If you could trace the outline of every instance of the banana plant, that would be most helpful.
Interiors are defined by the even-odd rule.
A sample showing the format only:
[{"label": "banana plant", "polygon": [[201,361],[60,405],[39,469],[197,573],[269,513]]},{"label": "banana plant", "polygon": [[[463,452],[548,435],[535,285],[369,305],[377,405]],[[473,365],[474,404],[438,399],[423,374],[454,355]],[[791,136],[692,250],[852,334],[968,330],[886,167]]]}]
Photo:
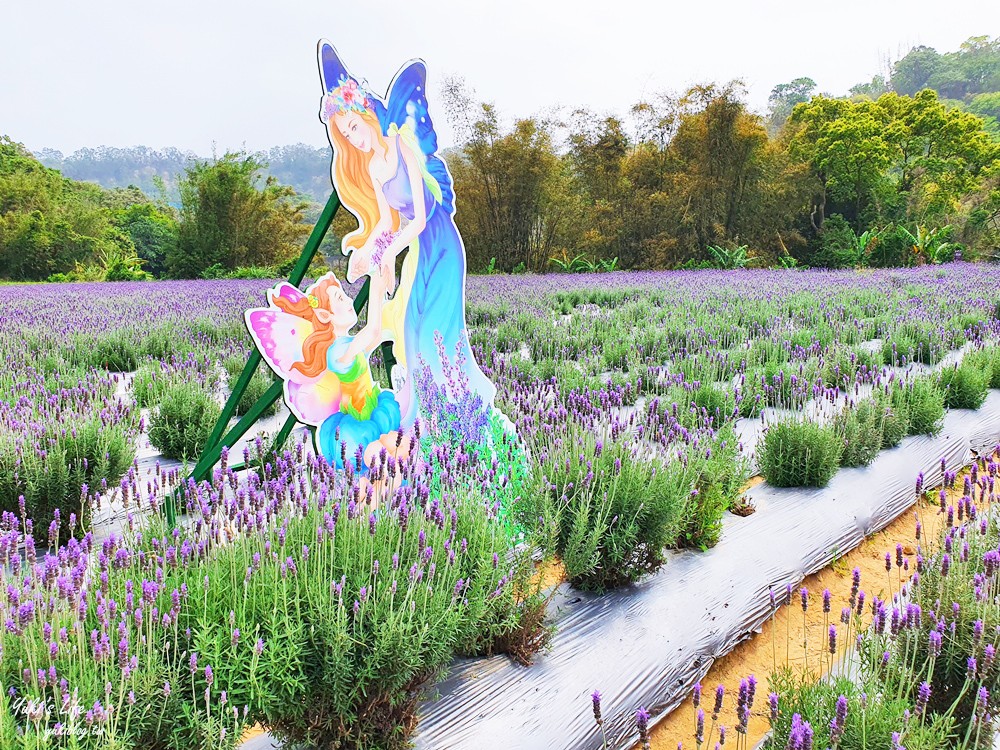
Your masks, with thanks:
[{"label": "banana plant", "polygon": [[550,257],[550,262],[558,270],[564,272],[574,272],[578,270],[578,265],[584,257],[582,253],[570,259],[564,249],[561,258],[554,256]]},{"label": "banana plant", "polygon": [[598,262],[598,270],[604,272],[612,272],[616,270],[619,258],[617,256],[610,260],[604,259]]},{"label": "banana plant", "polygon": [[747,245],[741,245],[734,248],[728,248],[720,246],[714,246],[710,245],[707,248],[714,258],[716,267],[723,269],[729,269],[744,268],[747,263]]},{"label": "banana plant", "polygon": [[856,255],[856,265],[862,264],[869,256],[870,252],[877,243],[887,227],[880,228],[882,229],[867,230],[860,235],[856,237],[855,243]]},{"label": "banana plant", "polygon": [[915,228],[915,233],[912,233],[904,227],[900,227],[912,244],[912,252],[919,261],[929,261],[934,262],[935,252],[943,244],[950,244],[941,242],[942,238],[951,228],[950,224],[943,227],[930,229],[918,223]]}]

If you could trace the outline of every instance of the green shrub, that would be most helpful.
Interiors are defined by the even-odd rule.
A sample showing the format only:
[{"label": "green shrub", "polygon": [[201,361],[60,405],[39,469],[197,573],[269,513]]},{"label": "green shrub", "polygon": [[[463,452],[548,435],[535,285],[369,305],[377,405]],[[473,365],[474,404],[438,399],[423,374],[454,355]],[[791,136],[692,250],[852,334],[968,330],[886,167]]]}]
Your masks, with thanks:
[{"label": "green shrub", "polygon": [[635,456],[635,448],[622,438],[603,446],[593,440],[547,456],[540,466],[536,489],[523,499],[518,512],[526,526],[541,526],[549,534],[546,543],[550,551],[561,556],[571,583],[581,589],[601,591],[632,582],[658,569],[664,562],[666,549],[677,538],[685,508],[693,487],[692,476],[679,464],[667,466],[655,459],[649,460]]},{"label": "green shrub", "polygon": [[913,238],[903,226],[890,225],[884,229],[875,237],[871,240],[865,252],[865,262],[869,265],[875,267],[895,267],[912,265],[913,247]]},{"label": "green shrub", "polygon": [[987,373],[973,362],[963,361],[960,365],[943,368],[938,375],[937,384],[944,396],[944,404],[946,408],[973,409],[978,409],[986,399],[988,390],[991,373]]},{"label": "green shrub", "polygon": [[717,432],[706,452],[688,456],[688,468],[695,474],[694,489],[689,495],[681,520],[681,524],[674,546],[681,548],[695,548],[704,550],[715,545],[720,537],[723,517],[738,497],[740,490],[750,476],[750,465],[740,449],[738,439],[731,425],[727,425]]},{"label": "green shrub", "polygon": [[968,354],[963,361],[971,364],[977,367],[987,374],[988,378],[988,387],[992,389],[996,389],[1000,388],[1000,346],[991,346],[985,348],[976,350]]},{"label": "green shrub", "polygon": [[926,364],[933,364],[940,360],[941,352],[941,345],[933,346],[929,335],[925,332],[917,332],[911,331],[906,333],[896,332],[884,340],[882,350],[882,360],[887,364],[902,365],[905,357],[906,363],[915,362]]},{"label": "green shrub", "polygon": [[87,357],[91,363],[113,372],[129,372],[136,369],[141,355],[140,344],[135,333],[123,330],[118,330],[101,335],[92,345],[92,353]]},{"label": "green shrub", "polygon": [[189,459],[196,458],[205,445],[222,410],[214,399],[196,383],[186,382],[170,385],[163,394],[159,407],[153,411],[150,420],[149,438],[152,444],[160,450],[163,456],[173,459]]},{"label": "green shrub", "polygon": [[[718,427],[734,418],[736,414],[735,399],[731,391],[709,384],[704,384],[693,392],[691,400],[702,412],[704,418],[710,419],[713,426]],[[707,421],[703,420],[703,424],[707,425]]]},{"label": "green shrub", "polygon": [[884,413],[873,400],[863,399],[854,407],[845,408],[836,415],[833,425],[843,444],[840,462],[841,466],[864,466],[870,464],[877,455],[883,444],[883,425]]},{"label": "green shrub", "polygon": [[827,218],[815,242],[815,252],[810,259],[811,265],[832,268],[846,268],[853,267],[859,264],[861,259],[858,252],[856,235],[848,222],[839,214],[834,213]]},{"label": "green shrub", "polygon": [[[261,364],[254,373],[248,383],[243,395],[237,404],[235,414],[241,416],[247,413],[250,409],[265,393],[275,381],[275,377],[266,365]],[[232,392],[246,363],[246,358],[237,356],[231,356],[223,360],[223,366],[227,373],[228,385]],[[270,416],[277,413],[282,403],[282,399],[280,398],[265,409],[262,416]]]},{"label": "green shrub", "polygon": [[944,394],[938,389],[934,380],[929,377],[917,377],[905,383],[895,382],[891,392],[891,406],[907,417],[907,433],[911,435],[927,434],[932,435],[937,434],[943,425],[944,409]]},{"label": "green shrub", "polygon": [[65,415],[63,421],[33,435],[32,445],[26,449],[18,434],[0,431],[0,509],[20,516],[19,499],[24,498],[27,517],[34,520],[33,533],[38,541],[46,542],[50,523],[58,509],[61,522],[60,533],[64,539],[70,526],[70,514],[76,514],[78,529],[88,526],[90,510],[90,495],[105,483],[112,484],[120,479],[135,458],[134,427],[129,421],[119,422],[104,421],[99,413],[85,415]]},{"label": "green shrub", "polygon": [[875,354],[863,349],[838,346],[831,349],[823,360],[819,373],[824,385],[828,387],[835,387],[845,391],[853,389],[858,372],[865,370],[869,373],[876,372],[882,363],[880,354]]},{"label": "green shrub", "polygon": [[150,330],[142,336],[139,345],[140,356],[149,357],[159,360],[167,359],[171,354],[175,353],[179,338],[176,330],[169,327],[161,327]]},{"label": "green shrub", "polygon": [[890,396],[880,389],[873,394],[873,400],[877,407],[880,417],[880,426],[882,437],[882,448],[889,448],[897,446],[908,433],[909,419],[904,403],[894,407]]},{"label": "green shrub", "polygon": [[[480,482],[465,474],[444,493],[390,507],[388,493],[376,495],[373,505],[354,504],[352,488],[333,484],[325,461],[298,461],[291,450],[253,472],[220,476],[184,496],[187,511],[200,521],[169,529],[153,514],[134,535],[128,527],[93,550],[78,537],[52,560],[70,560],[64,582],[71,596],[52,596],[58,566],[23,564],[16,578],[21,601],[46,601],[45,609],[0,632],[0,681],[17,689],[0,691],[0,747],[69,748],[76,750],[204,748],[235,749],[246,727],[263,724],[286,746],[400,749],[407,746],[422,690],[463,644],[497,644],[506,639],[530,640],[537,631],[538,600],[524,596],[522,571],[532,567],[524,552],[514,549],[488,498],[474,490]],[[22,677],[25,664],[46,664],[72,680],[73,703],[35,722],[23,720],[25,703],[52,698],[50,682]],[[128,602],[135,596],[137,615],[112,618],[111,658],[95,658],[81,629],[79,603],[89,621],[111,601]],[[114,700],[114,720],[107,721],[67,709],[80,705],[89,712],[95,701]],[[19,519],[2,518],[0,532],[17,550]],[[261,481],[267,485],[267,522],[254,523],[256,496],[264,497]],[[66,721],[70,742],[54,741],[53,723]],[[111,680],[119,698],[107,698]]]},{"label": "green shrub", "polygon": [[738,391],[738,402],[737,406],[740,416],[746,418],[757,418],[767,405],[762,381],[763,371],[759,368],[754,368],[747,371],[742,378],[742,383]]},{"label": "green shrub", "polygon": [[807,421],[797,422],[788,421],[772,424],[766,431],[758,455],[758,463],[762,474],[769,483],[778,487],[811,486],[821,487],[827,484],[838,468],[842,449],[842,441],[833,428]]},{"label": "green shrub", "polygon": [[175,373],[167,369],[159,362],[146,362],[136,370],[131,382],[131,391],[133,399],[140,408],[152,408],[159,402],[168,388],[172,385],[178,384],[181,380],[177,378]]}]

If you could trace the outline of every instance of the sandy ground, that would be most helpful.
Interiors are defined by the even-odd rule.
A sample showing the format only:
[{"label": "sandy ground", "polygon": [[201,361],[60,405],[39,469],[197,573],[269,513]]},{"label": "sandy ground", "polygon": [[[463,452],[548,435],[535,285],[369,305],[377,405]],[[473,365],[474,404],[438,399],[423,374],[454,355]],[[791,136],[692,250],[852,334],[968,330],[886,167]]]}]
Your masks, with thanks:
[{"label": "sandy ground", "polygon": [[[926,492],[926,499],[914,505],[883,530],[869,537],[858,547],[819,572],[806,578],[795,590],[791,606],[780,606],[759,634],[744,642],[714,664],[702,682],[703,694],[701,708],[707,713],[703,748],[714,748],[719,738],[718,726],[726,726],[726,746],[735,745],[736,700],[741,680],[753,674],[758,681],[753,713],[747,731],[747,747],[754,747],[769,730],[767,696],[769,692],[768,678],[775,668],[787,663],[800,670],[808,669],[817,679],[844,655],[847,645],[853,642],[856,630],[847,637],[846,627],[840,623],[840,610],[848,605],[854,567],[861,570],[861,589],[866,595],[863,628],[870,622],[871,610],[868,605],[876,595],[885,600],[897,593],[915,570],[916,521],[919,516],[923,529],[920,542],[926,555],[929,540],[936,540],[946,516],[938,514],[940,487]],[[652,750],[675,750],[679,747],[694,748],[696,712],[689,694],[684,703],[651,730]],[[711,718],[716,686],[724,685],[726,694],[722,710],[713,728]],[[965,471],[957,477],[954,489],[947,492],[948,503],[955,504],[962,496]],[[828,626],[837,625],[837,657],[830,657]],[[896,544],[901,544],[910,569],[896,568]],[[826,588],[831,592],[831,612],[823,613],[823,593]],[[803,614],[799,590],[804,587],[808,590],[808,610]],[[891,557],[891,572],[886,572],[885,555],[888,551]],[[780,604],[785,597],[783,592],[777,592]]]}]

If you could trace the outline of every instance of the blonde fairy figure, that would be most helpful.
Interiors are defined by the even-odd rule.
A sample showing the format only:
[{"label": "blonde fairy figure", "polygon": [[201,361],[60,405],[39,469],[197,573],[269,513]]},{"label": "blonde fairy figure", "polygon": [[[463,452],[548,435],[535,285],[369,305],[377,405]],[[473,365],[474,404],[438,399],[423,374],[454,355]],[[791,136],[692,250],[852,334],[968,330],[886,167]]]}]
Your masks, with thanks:
[{"label": "blonde fairy figure", "polygon": [[[393,295],[383,310],[383,338],[392,342],[397,367],[391,378],[402,406],[401,427],[410,428],[418,416],[437,418],[442,408],[458,408],[462,418],[450,417],[477,440],[482,437],[497,389],[479,368],[469,345],[465,319],[465,249],[454,222],[454,196],[451,177],[443,161],[437,155],[437,142],[427,105],[425,90],[426,72],[422,61],[411,62],[393,79],[387,103],[372,94],[347,72],[330,43],[319,43],[320,72],[324,88],[320,114],[333,148],[332,176],[340,201],[358,218],[359,228],[343,238],[343,251],[349,255],[348,280],[388,273],[387,292]],[[397,257],[406,250],[397,290],[394,275]]]}]

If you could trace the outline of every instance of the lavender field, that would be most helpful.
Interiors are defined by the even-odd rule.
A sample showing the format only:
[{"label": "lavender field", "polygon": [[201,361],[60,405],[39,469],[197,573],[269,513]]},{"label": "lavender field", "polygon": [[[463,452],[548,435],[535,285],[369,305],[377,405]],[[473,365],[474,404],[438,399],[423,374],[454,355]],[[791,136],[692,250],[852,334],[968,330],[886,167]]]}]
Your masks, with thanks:
[{"label": "lavender field", "polygon": [[[947,409],[976,409],[1000,383],[1000,289],[993,266],[952,262],[943,266],[871,271],[712,271],[470,277],[466,314],[477,359],[498,389],[498,405],[514,424],[521,441],[487,461],[460,440],[425,427],[418,450],[405,459],[382,453],[368,483],[330,469],[300,430],[278,455],[255,437],[233,449],[254,470],[235,473],[228,455],[206,483],[185,478],[252,346],[242,312],[263,302],[270,281],[232,281],[0,285],[0,536],[6,598],[0,642],[0,747],[147,748],[236,747],[247,728],[260,724],[282,741],[334,747],[403,747],[412,732],[419,693],[454,656],[505,653],[525,663],[545,643],[546,592],[534,574],[532,555],[559,559],[572,586],[597,593],[626,587],[661,568],[668,550],[704,550],[718,544],[724,520],[754,473],[776,487],[823,487],[841,466],[865,466],[909,435],[935,434]],[[240,413],[273,382],[262,364]],[[177,497],[182,514],[178,528],[169,528],[162,511],[166,497]],[[278,428],[284,407],[264,426]]]}]

